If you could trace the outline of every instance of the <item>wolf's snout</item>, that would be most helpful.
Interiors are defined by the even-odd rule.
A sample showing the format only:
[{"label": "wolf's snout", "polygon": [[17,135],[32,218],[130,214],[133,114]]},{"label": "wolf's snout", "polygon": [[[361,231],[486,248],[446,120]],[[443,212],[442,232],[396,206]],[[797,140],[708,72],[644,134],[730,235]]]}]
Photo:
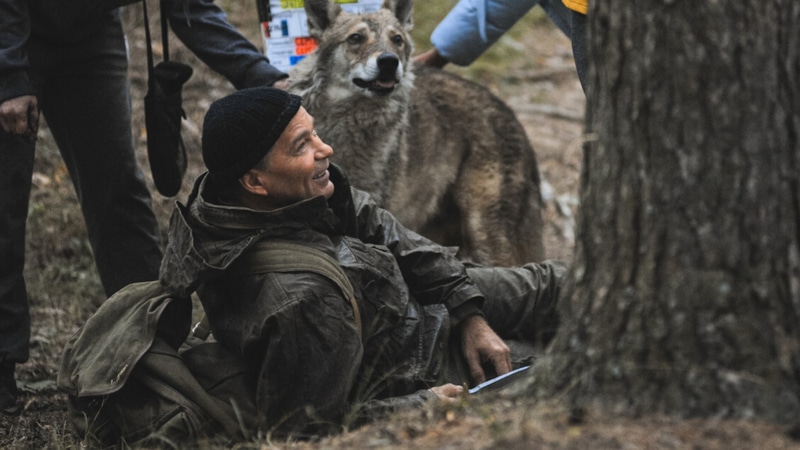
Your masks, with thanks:
[{"label": "wolf's snout", "polygon": [[399,58],[394,54],[389,52],[385,52],[378,56],[377,60],[377,64],[379,71],[379,79],[395,79],[395,73],[399,64]]},{"label": "wolf's snout", "polygon": [[356,86],[366,89],[371,92],[382,96],[391,93],[394,89],[399,81],[399,75],[396,73],[400,65],[400,60],[396,54],[389,52],[382,53],[374,60],[374,64],[368,67],[372,70],[366,71],[371,77],[367,79],[355,76],[352,80]]}]

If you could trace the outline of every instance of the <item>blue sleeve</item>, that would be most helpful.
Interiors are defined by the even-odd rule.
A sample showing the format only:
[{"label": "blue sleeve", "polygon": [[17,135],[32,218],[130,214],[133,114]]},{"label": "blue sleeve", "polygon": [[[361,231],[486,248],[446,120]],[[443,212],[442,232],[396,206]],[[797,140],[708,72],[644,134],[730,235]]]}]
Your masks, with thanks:
[{"label": "blue sleeve", "polygon": [[33,94],[33,88],[27,75],[28,61],[25,46],[30,34],[30,23],[26,0],[0,0],[0,103],[6,100],[24,95]]},{"label": "blue sleeve", "polygon": [[212,69],[225,77],[238,89],[263,85],[272,85],[275,81],[289,76],[270,64],[265,55],[260,51],[228,22],[226,14],[211,0],[164,0],[171,29],[188,48],[201,60]]},{"label": "blue sleeve", "polygon": [[539,3],[539,0],[460,0],[445,18],[439,24],[432,34],[431,41],[434,47],[451,62],[455,64],[465,66],[470,64],[482,54],[532,8]]}]

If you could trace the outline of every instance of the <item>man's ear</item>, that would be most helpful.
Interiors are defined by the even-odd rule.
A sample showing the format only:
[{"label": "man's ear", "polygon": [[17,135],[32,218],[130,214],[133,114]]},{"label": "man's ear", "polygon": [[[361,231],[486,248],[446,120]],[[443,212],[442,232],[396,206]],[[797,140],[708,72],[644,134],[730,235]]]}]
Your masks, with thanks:
[{"label": "man's ear", "polygon": [[240,178],[239,181],[240,185],[249,193],[260,196],[267,196],[268,194],[262,178],[262,174],[255,170],[251,169]]}]

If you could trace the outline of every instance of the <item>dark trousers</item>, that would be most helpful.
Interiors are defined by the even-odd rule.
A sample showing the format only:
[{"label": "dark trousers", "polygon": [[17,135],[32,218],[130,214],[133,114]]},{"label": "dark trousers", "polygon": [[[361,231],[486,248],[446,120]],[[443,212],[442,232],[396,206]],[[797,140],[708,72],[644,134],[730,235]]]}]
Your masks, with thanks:
[{"label": "dark trousers", "polygon": [[[105,291],[108,296],[132,282],[157,279],[161,253],[157,223],[151,208],[151,198],[134,153],[131,126],[131,108],[126,45],[118,12],[112,12],[106,25],[90,38],[64,46],[32,36],[27,46],[31,67],[29,74],[36,88],[40,106],[68,169],[81,206],[96,264]],[[10,136],[0,132],[0,362],[24,362],[28,357],[28,342],[30,334],[30,317],[25,283],[23,277],[25,231],[34,159],[35,142],[18,136]]]},{"label": "dark trousers", "polygon": [[567,8],[563,3],[562,0],[542,0],[538,3],[544,10],[548,16],[560,30],[569,37],[571,34],[571,15],[572,11]]},{"label": "dark trousers", "polygon": [[571,36],[573,55],[575,61],[577,73],[584,92],[586,94],[587,84],[588,63],[587,20],[587,16],[578,12],[572,11],[571,24]]}]

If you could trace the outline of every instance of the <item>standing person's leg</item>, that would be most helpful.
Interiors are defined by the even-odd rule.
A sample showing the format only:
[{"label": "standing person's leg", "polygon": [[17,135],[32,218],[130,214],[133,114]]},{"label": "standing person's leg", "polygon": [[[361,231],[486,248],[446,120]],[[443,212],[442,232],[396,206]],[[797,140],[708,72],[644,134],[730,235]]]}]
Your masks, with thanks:
[{"label": "standing person's leg", "polygon": [[26,224],[33,167],[35,140],[26,136],[14,136],[4,133],[0,128],[0,407],[4,413],[13,413],[18,410],[16,386],[14,376],[15,364],[27,361],[29,355],[30,315],[26,287],[23,277]]},{"label": "standing person's leg", "polygon": [[468,274],[486,297],[482,310],[487,321],[494,331],[502,338],[525,341],[540,345],[547,344],[555,333],[559,323],[556,308],[559,293],[566,271],[566,264],[554,261],[547,261],[540,264],[532,263],[516,268],[482,267],[468,268]]},{"label": "standing person's leg", "polygon": [[562,0],[542,0],[538,3],[544,10],[548,16],[554,23],[567,37],[571,37],[571,15],[572,11],[567,8],[563,3]]},{"label": "standing person's leg", "polygon": [[106,294],[110,295],[130,283],[157,279],[161,256],[158,225],[151,207],[151,198],[134,153],[131,126],[131,109],[126,45],[118,13],[114,12],[113,17],[98,35],[63,50],[63,66],[55,65],[50,68],[48,82],[44,89],[42,109],[70,173],[81,205],[96,263]]},{"label": "standing person's leg", "polygon": [[581,13],[572,11],[571,24],[571,35],[573,55],[575,62],[578,76],[585,95],[587,92],[586,80],[588,68],[587,39],[586,33],[587,29],[587,16]]}]

